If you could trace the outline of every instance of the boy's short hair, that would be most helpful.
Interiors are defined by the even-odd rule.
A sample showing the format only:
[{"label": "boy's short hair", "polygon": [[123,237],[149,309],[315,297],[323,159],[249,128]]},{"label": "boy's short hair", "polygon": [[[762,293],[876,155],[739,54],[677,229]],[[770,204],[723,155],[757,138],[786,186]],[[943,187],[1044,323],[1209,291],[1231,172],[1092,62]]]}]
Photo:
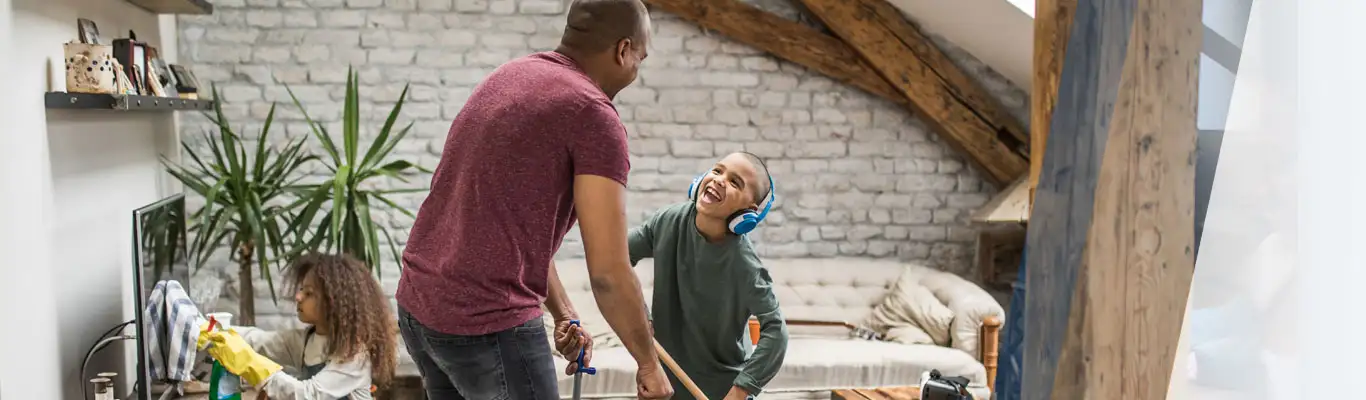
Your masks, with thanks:
[{"label": "boy's short hair", "polygon": [[768,196],[771,189],[770,184],[770,177],[768,169],[762,158],[754,154],[745,151],[735,152],[745,157],[756,169],[758,182],[754,182],[755,186],[755,197],[754,201],[762,207],[763,200]]}]

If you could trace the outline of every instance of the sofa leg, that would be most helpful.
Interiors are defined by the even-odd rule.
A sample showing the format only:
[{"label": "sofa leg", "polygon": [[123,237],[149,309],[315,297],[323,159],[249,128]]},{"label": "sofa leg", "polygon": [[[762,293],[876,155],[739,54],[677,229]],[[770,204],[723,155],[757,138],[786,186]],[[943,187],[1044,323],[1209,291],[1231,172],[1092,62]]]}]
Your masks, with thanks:
[{"label": "sofa leg", "polygon": [[984,367],[987,381],[986,384],[991,393],[995,393],[994,386],[998,368],[999,346],[999,336],[1002,325],[1002,321],[996,317],[989,317],[984,319],[980,334],[980,357]]}]

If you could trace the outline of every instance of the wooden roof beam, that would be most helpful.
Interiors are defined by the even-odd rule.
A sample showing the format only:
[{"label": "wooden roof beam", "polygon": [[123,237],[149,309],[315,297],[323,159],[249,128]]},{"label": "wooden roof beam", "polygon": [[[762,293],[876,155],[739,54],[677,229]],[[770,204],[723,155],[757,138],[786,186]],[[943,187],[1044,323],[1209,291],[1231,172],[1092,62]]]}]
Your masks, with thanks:
[{"label": "wooden roof beam", "polygon": [[998,186],[1006,185],[1028,173],[1028,137],[1020,123],[1004,111],[1003,107],[955,64],[893,6],[884,0],[802,0],[808,9],[830,29],[852,47],[884,78],[909,99],[918,113],[934,125],[950,145],[967,155]]},{"label": "wooden roof beam", "polygon": [[883,0],[803,0],[807,7],[840,37],[834,37],[735,0],[643,0],[648,4],[744,43],[907,107],[928,124],[951,146],[963,154],[984,173],[986,179],[999,186],[1005,185],[1028,173],[1028,137],[1020,124],[1006,113],[996,100],[947,59],[945,55],[894,8]]},{"label": "wooden roof beam", "polygon": [[842,83],[856,87],[882,98],[904,105],[909,105],[909,101],[884,79],[850,47],[838,38],[826,35],[814,29],[736,0],[643,0],[648,4],[692,22],[703,28],[719,32],[738,42],[754,47],[827,76]]}]

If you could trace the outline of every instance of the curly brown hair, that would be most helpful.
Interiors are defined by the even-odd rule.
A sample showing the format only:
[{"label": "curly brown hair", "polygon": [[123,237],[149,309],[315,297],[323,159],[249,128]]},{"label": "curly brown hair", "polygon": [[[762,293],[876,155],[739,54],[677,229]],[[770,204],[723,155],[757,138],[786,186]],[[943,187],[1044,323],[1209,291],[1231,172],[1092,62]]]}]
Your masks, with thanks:
[{"label": "curly brown hair", "polygon": [[387,387],[394,375],[397,361],[396,348],[395,318],[377,280],[371,277],[369,271],[362,262],[352,256],[314,253],[302,256],[292,262],[287,272],[291,288],[296,291],[312,273],[320,296],[321,312],[329,334],[327,353],[332,359],[349,360],[364,352],[371,364],[373,381],[377,387]]}]

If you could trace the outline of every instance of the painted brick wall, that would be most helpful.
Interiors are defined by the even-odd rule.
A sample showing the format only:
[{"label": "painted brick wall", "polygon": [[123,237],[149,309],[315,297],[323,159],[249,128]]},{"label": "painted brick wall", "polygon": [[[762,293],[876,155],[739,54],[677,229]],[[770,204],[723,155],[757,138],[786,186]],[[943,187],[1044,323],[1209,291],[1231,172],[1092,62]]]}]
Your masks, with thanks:
[{"label": "painted brick wall", "polygon": [[[886,102],[661,12],[653,13],[655,32],[651,53],[636,84],[620,94],[616,102],[630,133],[633,171],[630,177],[629,215],[635,224],[655,208],[683,199],[689,180],[720,156],[742,149],[767,157],[781,196],[773,214],[754,237],[764,257],[893,257],[920,261],[971,277],[972,232],[964,222],[967,212],[987,201],[994,189],[910,113]],[[405,83],[413,84],[403,118],[415,122],[414,131],[398,151],[401,155],[435,167],[449,125],[475,84],[499,64],[529,52],[553,49],[563,29],[567,0],[216,0],[213,16],[179,16],[181,61],[192,66],[201,81],[218,83],[233,125],[259,127],[272,101],[278,102],[276,137],[295,136],[308,132],[285,91],[287,83],[314,116],[335,123],[340,113],[347,65],[355,65],[361,79],[362,110],[374,117],[364,126],[376,130]],[[942,48],[1022,120],[1027,119],[1027,95],[951,44],[940,42]],[[764,9],[812,24],[785,0],[758,0]],[[208,127],[202,117],[188,116],[182,122],[188,142]],[[257,303],[264,324],[277,313],[261,283]],[[582,256],[577,232],[572,232],[559,256]],[[382,281],[391,293],[397,280],[397,269],[387,264]],[[402,240],[411,221],[404,217],[391,221]],[[404,199],[415,210],[424,195]],[[230,285],[236,273],[223,274]],[[292,313],[292,305],[282,302],[281,307]]]}]

